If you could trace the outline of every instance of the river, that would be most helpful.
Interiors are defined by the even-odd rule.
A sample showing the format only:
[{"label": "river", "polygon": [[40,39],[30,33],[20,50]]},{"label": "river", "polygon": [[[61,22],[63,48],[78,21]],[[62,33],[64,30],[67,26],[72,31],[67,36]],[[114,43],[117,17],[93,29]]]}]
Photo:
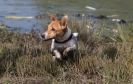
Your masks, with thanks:
[{"label": "river", "polygon": [[[124,19],[131,20],[133,19],[133,8],[132,3],[133,5],[133,0],[0,0],[0,22],[1,22],[11,27],[19,28],[22,31],[27,32],[31,30],[32,29],[36,29],[41,30],[46,26],[45,23],[47,23],[47,19],[44,18],[44,20],[32,19],[20,19],[16,20],[12,19],[6,19],[3,17],[10,16],[35,16],[41,14],[48,13],[46,12],[58,13],[62,12],[72,14],[70,13],[75,13],[80,11],[81,12],[87,12],[91,14],[101,15],[99,14],[106,15],[119,15],[119,17]],[[85,8],[87,6],[91,6],[96,8],[97,9],[96,11],[92,11]]]}]

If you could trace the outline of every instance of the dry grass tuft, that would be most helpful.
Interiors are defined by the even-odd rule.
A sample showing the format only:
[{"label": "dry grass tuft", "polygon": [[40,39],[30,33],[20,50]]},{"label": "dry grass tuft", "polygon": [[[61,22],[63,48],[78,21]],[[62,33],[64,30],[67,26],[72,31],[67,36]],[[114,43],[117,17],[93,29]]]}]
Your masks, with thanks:
[{"label": "dry grass tuft", "polygon": [[76,55],[79,57],[76,61],[71,63],[67,60],[66,62],[61,64],[61,63],[54,62],[52,61],[52,57],[48,49],[49,49],[49,43],[51,42],[42,42],[38,37],[36,32],[34,31],[27,33],[12,32],[7,30],[6,26],[1,26],[0,31],[0,74],[1,80],[0,78],[0,83],[7,83],[12,84],[16,83],[29,84],[35,83],[36,84],[53,83],[58,84],[56,83],[63,84],[61,83],[76,84],[81,84],[96,83],[100,84],[107,83],[115,84],[132,83],[133,81],[133,42],[132,44],[133,38],[133,26],[131,25],[125,26],[127,25],[120,26],[120,25],[115,28],[118,32],[113,32],[112,29],[108,29],[103,27],[100,27],[96,29],[89,29],[86,27],[87,21],[83,23],[79,23],[75,21],[73,22],[69,22],[72,24],[70,25],[75,31],[79,32],[79,35],[78,50]]}]

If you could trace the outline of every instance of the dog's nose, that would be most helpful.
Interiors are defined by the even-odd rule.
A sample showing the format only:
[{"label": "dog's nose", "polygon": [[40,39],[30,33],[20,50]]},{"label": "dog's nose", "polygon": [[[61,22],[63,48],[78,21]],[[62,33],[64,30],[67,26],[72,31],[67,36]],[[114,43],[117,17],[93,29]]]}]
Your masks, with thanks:
[{"label": "dog's nose", "polygon": [[45,35],[43,34],[40,35],[42,36],[40,37],[45,38]]}]

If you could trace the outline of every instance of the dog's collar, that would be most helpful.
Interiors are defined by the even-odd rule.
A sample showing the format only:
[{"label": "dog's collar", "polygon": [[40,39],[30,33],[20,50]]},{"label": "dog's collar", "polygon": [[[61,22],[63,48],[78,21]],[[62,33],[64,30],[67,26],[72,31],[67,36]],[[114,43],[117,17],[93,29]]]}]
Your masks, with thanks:
[{"label": "dog's collar", "polygon": [[61,38],[56,38],[55,41],[57,43],[65,43],[70,40],[71,40],[73,35],[70,29],[68,27],[67,30],[63,37]]},{"label": "dog's collar", "polygon": [[71,34],[68,39],[67,39],[63,41],[59,41],[55,39],[55,42],[58,43],[65,43],[72,39],[73,35],[72,32]]}]

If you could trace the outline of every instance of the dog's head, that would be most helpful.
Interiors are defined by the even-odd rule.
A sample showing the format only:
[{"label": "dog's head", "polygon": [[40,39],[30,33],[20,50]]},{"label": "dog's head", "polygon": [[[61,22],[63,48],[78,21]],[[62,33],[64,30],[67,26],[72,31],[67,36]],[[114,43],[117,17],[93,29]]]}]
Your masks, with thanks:
[{"label": "dog's head", "polygon": [[41,34],[41,37],[45,40],[47,40],[60,37],[64,35],[67,29],[68,16],[66,15],[62,17],[61,20],[59,20],[55,17],[57,16],[50,16],[51,22],[48,26],[47,30]]}]

